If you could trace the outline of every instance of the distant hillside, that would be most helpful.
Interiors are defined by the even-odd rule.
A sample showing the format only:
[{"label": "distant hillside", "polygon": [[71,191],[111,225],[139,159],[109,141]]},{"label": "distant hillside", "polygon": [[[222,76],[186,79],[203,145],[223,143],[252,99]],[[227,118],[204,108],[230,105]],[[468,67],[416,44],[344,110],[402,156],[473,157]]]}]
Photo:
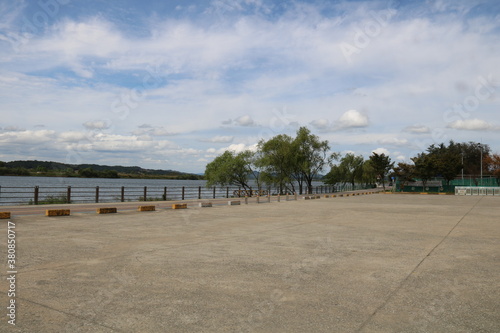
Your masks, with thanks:
[{"label": "distant hillside", "polygon": [[202,179],[202,176],[173,170],[146,169],[136,166],[110,166],[94,164],[67,164],[58,162],[46,161],[29,160],[25,161],[0,162],[0,175],[44,176],[86,177],[89,178],[164,178],[187,179]]}]

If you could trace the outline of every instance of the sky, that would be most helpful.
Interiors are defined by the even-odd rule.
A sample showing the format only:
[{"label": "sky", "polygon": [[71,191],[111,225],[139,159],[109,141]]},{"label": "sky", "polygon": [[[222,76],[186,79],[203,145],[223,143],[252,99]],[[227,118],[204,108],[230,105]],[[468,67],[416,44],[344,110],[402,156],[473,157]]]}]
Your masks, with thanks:
[{"label": "sky", "polygon": [[203,173],[207,164],[228,149],[237,152],[255,148],[258,142],[280,134],[294,135],[300,126],[306,126],[323,140],[328,140],[332,152],[353,153],[367,158],[374,152],[388,154],[394,162],[407,162],[432,144],[475,141],[489,144],[492,151],[500,153],[500,2],[496,0],[358,1],[295,0],[140,0],[107,1],[103,0],[0,0],[0,160],[42,160],[75,164],[86,163],[135,166]]}]

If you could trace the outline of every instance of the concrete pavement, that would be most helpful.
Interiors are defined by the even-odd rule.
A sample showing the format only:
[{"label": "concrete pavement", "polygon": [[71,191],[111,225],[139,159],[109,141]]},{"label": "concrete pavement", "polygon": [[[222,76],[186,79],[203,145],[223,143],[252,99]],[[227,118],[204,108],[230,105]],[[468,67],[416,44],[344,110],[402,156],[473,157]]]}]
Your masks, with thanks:
[{"label": "concrete pavement", "polygon": [[[373,195],[206,208],[192,208],[185,210],[163,210],[141,213],[129,211],[106,215],[76,213],[66,217],[47,217],[39,215],[13,216],[16,233],[16,326],[9,325],[7,314],[8,297],[7,268],[2,269],[0,332],[500,332],[500,197],[393,195]],[[7,259],[7,221],[1,221],[3,233],[0,256]]]}]

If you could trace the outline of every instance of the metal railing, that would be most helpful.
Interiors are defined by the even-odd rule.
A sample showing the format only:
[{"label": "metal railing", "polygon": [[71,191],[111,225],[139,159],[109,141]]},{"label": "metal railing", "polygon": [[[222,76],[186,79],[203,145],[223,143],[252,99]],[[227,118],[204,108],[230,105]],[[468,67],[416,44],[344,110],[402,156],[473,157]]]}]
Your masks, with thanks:
[{"label": "metal railing", "polygon": [[487,196],[485,195],[492,196],[500,196],[500,187],[462,187],[456,186],[455,189],[455,195],[470,195]]},{"label": "metal railing", "polygon": [[[213,187],[209,188],[201,186],[195,187],[183,187],[133,186],[109,187],[102,186],[90,187],[63,186],[57,187],[43,187],[39,186],[29,187],[10,187],[0,186],[0,205],[30,205],[49,204],[82,203],[124,202],[143,201],[176,201],[183,200],[228,198],[248,196],[248,191],[245,191],[238,187]],[[331,193],[336,191],[335,186],[315,186],[311,194]],[[269,188],[253,191],[253,195],[273,195],[277,194],[275,189]]]}]

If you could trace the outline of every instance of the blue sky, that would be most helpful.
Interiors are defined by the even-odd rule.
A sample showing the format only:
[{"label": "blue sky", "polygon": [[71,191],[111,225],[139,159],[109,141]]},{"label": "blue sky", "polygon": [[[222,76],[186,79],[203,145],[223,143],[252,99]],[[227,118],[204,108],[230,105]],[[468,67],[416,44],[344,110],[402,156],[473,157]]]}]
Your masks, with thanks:
[{"label": "blue sky", "polygon": [[496,1],[293,1],[249,0],[171,1],[37,0],[33,1],[0,1],[0,160],[35,159],[74,163],[137,165],[148,168],[203,172],[207,163],[226,150],[254,149],[257,142],[282,133],[293,135],[300,126],[306,126],[330,144],[333,151],[368,156],[374,151],[387,153],[396,161],[407,161],[433,143],[473,141],[488,143],[494,152],[500,152],[500,3]]}]

